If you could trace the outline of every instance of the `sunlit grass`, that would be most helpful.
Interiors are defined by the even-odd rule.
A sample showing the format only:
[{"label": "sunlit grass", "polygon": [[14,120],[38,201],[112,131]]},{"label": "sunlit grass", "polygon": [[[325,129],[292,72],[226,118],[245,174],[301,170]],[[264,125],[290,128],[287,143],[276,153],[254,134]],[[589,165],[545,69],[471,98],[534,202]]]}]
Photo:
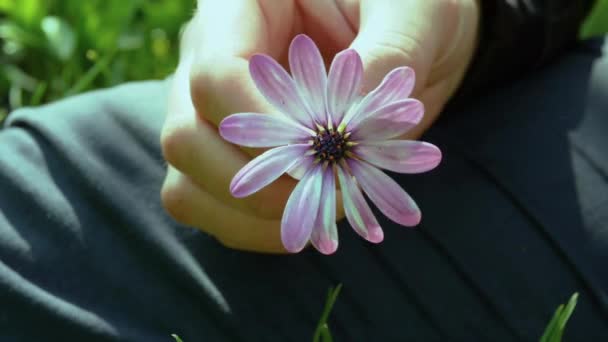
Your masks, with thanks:
[{"label": "sunlit grass", "polygon": [[16,108],[44,103],[91,89],[110,86],[133,80],[162,79],[171,73],[176,66],[178,54],[178,37],[181,27],[193,13],[195,0],[23,0],[0,0],[0,117]]}]

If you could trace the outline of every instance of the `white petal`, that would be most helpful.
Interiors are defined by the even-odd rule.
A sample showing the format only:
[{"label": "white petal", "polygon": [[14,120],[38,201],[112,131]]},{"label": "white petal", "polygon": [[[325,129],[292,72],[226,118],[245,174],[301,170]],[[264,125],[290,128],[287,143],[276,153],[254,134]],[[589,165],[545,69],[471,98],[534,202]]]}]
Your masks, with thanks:
[{"label": "white petal", "polygon": [[312,232],[311,241],[314,247],[322,253],[327,255],[336,252],[338,245],[338,240],[336,220],[336,191],[335,176],[332,167],[328,167],[323,173],[323,184],[319,212]]},{"label": "white petal", "polygon": [[312,115],[307,105],[301,97],[294,82],[287,72],[276,61],[270,57],[262,54],[258,54],[251,57],[249,64],[250,73],[257,87],[267,100],[283,114],[307,127],[314,127],[312,123],[313,119]]},{"label": "white petal", "polygon": [[361,59],[357,52],[352,49],[347,49],[337,54],[331,65],[328,78],[327,95],[327,110],[333,122],[334,126],[339,124],[346,113],[360,95],[362,84],[363,68]]},{"label": "white petal", "polygon": [[378,243],[383,240],[383,232],[374,215],[355,181],[352,176],[347,174],[341,167],[338,167],[338,176],[342,193],[345,212],[348,221],[354,230],[365,239],[371,242]]},{"label": "white petal", "polygon": [[441,151],[436,146],[426,142],[406,140],[387,140],[389,141],[371,142],[362,142],[353,148],[353,152],[360,158],[380,168],[401,173],[422,173],[433,169],[438,165],[441,160]]},{"label": "white petal", "polygon": [[278,178],[301,159],[309,148],[308,144],[297,144],[285,146],[277,147],[265,152],[252,160],[241,169],[233,178],[230,185],[230,190],[233,196],[240,198],[248,196],[258,191]]},{"label": "white petal", "polygon": [[315,221],[318,214],[319,205],[321,197],[322,183],[322,170],[320,166],[317,166],[308,171],[308,172],[297,185],[288,199],[282,219],[281,224],[281,236],[284,247],[289,251],[293,253],[301,251],[306,245],[310,238]]},{"label": "white petal", "polygon": [[319,50],[313,41],[306,35],[300,34],[293,39],[289,50],[289,62],[292,75],[300,93],[311,109],[313,117],[318,124],[326,125],[327,119],[325,104],[325,97],[327,82],[327,76],[323,59]]},{"label": "white petal", "polygon": [[378,208],[382,213],[395,222],[405,226],[415,226],[420,222],[421,216],[420,210],[414,201],[401,187],[401,186],[390,177],[375,167],[363,162],[351,159],[348,163],[356,179],[370,199]]}]

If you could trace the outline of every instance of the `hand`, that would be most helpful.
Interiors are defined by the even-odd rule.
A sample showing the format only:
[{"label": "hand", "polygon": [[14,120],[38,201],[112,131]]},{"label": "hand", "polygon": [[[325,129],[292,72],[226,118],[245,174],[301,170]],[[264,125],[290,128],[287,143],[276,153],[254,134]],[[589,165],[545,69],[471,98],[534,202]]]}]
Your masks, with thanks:
[{"label": "hand", "polygon": [[[178,222],[205,230],[228,247],[263,252],[284,252],[280,237],[280,221],[286,200],[297,182],[286,175],[257,193],[242,199],[233,198],[228,190],[231,179],[260,150],[243,150],[223,140],[218,134],[217,125],[227,115],[240,112],[270,112],[274,111],[254,86],[248,72],[248,58],[255,53],[266,53],[287,66],[286,57],[291,37],[304,32],[316,42],[328,64],[336,53],[350,46],[360,52],[364,65],[364,91],[371,91],[389,70],[399,66],[410,66],[416,71],[417,82],[413,97],[420,99],[426,106],[425,118],[417,128],[408,134],[408,138],[416,138],[436,119],[445,104],[461,82],[475,48],[479,11],[475,0],[365,0],[357,1],[235,0],[227,1],[199,0],[199,9],[183,34],[179,67],[175,74],[169,100],[168,113],[161,137],[163,152],[170,165],[161,194],[164,206]],[[338,203],[338,217],[342,216],[342,204]]]}]

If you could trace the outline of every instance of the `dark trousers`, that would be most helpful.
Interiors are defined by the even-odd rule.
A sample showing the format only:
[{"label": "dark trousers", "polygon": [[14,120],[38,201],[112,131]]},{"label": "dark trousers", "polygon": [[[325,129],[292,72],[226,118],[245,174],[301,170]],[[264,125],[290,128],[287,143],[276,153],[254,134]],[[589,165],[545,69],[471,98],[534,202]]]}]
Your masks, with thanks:
[{"label": "dark trousers", "polygon": [[600,46],[591,42],[570,51],[563,58],[524,79],[490,91],[466,103],[449,107],[424,138],[442,148],[445,158],[439,168],[422,176],[393,175],[418,202],[425,216],[417,230],[396,226],[376,212],[387,237],[381,245],[372,245],[359,238],[344,221],[340,225],[340,250],[329,258],[311,250],[288,256],[259,255],[227,249],[203,232],[177,224],[161,209],[159,191],[166,167],[159,150],[159,133],[164,117],[167,82],[135,83],[70,98],[50,105],[14,112],[0,133],[0,341],[171,341],[170,333],[177,333],[186,341],[310,341],[329,287],[341,282],[344,287],[329,321],[335,341],[537,341],[556,307],[576,291],[580,293],[578,305],[566,330],[565,341],[599,341],[608,338],[608,145],[608,58],[601,57]]}]

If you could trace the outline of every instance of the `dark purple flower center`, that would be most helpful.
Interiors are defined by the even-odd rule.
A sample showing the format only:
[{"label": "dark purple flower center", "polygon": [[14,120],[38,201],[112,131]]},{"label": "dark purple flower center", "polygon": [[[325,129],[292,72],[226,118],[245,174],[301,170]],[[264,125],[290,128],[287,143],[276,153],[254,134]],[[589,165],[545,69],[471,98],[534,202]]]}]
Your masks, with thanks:
[{"label": "dark purple flower center", "polygon": [[322,162],[328,161],[331,162],[337,162],[344,157],[349,148],[348,139],[349,134],[344,134],[333,130],[325,130],[319,131],[313,141],[313,145],[316,157]]}]

